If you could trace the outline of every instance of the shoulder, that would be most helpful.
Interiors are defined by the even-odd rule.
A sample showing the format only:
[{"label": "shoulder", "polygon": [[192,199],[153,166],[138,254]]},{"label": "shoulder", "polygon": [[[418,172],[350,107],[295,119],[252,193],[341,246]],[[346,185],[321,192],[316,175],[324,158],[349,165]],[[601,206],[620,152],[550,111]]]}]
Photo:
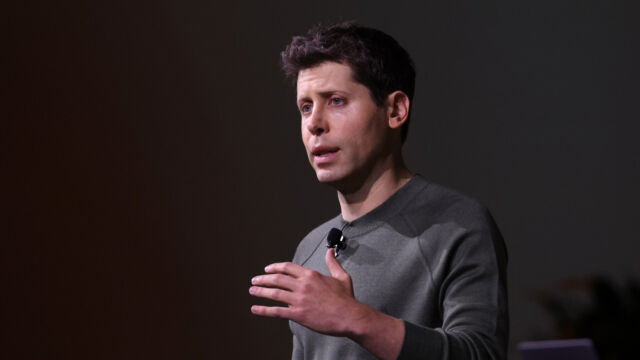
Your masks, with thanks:
[{"label": "shoulder", "polygon": [[427,225],[448,223],[452,223],[458,226],[469,230],[489,227],[493,225],[493,221],[490,213],[486,207],[475,199],[463,194],[458,191],[436,183],[420,178],[419,180],[423,185],[421,191],[416,194],[412,202],[402,211],[402,215],[408,222],[421,228]]},{"label": "shoulder", "polygon": [[340,220],[340,215],[339,215],[325,222],[309,232],[299,243],[295,252],[293,260],[294,263],[301,265],[310,257],[317,248],[317,247],[321,245],[329,231],[333,227],[337,227]]},{"label": "shoulder", "polygon": [[470,250],[493,253],[498,252],[500,257],[506,257],[506,248],[499,230],[489,210],[477,200],[448,187],[420,179],[426,184],[409,205],[405,207],[400,215],[413,231],[413,236],[417,237],[424,254],[445,254],[452,255],[459,251],[465,253]]}]

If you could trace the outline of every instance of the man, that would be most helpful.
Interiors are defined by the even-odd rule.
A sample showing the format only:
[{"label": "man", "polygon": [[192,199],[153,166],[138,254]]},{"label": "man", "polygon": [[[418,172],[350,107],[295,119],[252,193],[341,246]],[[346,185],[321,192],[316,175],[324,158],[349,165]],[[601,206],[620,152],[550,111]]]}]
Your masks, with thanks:
[{"label": "man", "polygon": [[[506,290],[506,250],[499,232],[487,210],[480,204],[458,193],[411,174],[403,162],[401,148],[406,136],[414,87],[415,71],[410,57],[393,38],[377,30],[347,23],[324,28],[313,28],[306,37],[295,37],[282,54],[283,70],[297,81],[297,103],[301,116],[302,139],[310,162],[320,182],[334,187],[337,191],[341,214],[310,232],[298,246],[293,261],[268,265],[263,275],[254,277],[249,291],[252,295],[281,302],[284,306],[252,306],[251,311],[257,315],[289,319],[293,335],[293,359],[413,358],[446,359],[501,359],[506,357],[508,322]],[[346,247],[336,256],[334,247],[326,250],[328,232],[334,228],[339,229],[345,237]]]}]

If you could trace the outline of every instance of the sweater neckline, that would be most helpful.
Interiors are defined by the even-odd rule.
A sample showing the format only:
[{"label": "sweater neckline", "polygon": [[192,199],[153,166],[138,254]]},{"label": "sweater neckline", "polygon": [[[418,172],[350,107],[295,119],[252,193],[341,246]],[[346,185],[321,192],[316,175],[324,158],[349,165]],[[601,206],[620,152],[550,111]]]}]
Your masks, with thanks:
[{"label": "sweater neckline", "polygon": [[373,230],[390,218],[395,215],[407,205],[408,205],[417,194],[429,184],[420,174],[414,174],[408,182],[401,187],[380,205],[369,212],[351,221],[344,220],[341,214],[336,217],[338,223],[336,227],[342,230],[346,237],[351,237],[360,236]]}]

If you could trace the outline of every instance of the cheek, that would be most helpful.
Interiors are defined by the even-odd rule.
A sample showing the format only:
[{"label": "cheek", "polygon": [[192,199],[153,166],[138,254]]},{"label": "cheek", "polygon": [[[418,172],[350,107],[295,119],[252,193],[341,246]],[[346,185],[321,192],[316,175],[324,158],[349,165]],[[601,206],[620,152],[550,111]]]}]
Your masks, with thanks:
[{"label": "cheek", "polygon": [[351,143],[366,147],[378,143],[382,134],[383,130],[378,120],[369,118],[370,119],[361,119],[361,121],[351,122],[345,123],[343,132]]},{"label": "cheek", "polygon": [[310,136],[310,135],[308,131],[306,131],[304,125],[301,125],[300,132],[302,141],[306,149]]}]

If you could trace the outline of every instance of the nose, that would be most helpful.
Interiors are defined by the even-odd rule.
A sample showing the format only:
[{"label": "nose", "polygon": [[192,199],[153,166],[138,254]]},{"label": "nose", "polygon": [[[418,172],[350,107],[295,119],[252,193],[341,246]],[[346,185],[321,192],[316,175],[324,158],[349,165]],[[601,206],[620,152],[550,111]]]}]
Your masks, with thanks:
[{"label": "nose", "polygon": [[316,136],[326,132],[327,130],[327,123],[325,120],[323,110],[321,106],[315,106],[311,115],[307,119],[307,129],[311,134]]}]

